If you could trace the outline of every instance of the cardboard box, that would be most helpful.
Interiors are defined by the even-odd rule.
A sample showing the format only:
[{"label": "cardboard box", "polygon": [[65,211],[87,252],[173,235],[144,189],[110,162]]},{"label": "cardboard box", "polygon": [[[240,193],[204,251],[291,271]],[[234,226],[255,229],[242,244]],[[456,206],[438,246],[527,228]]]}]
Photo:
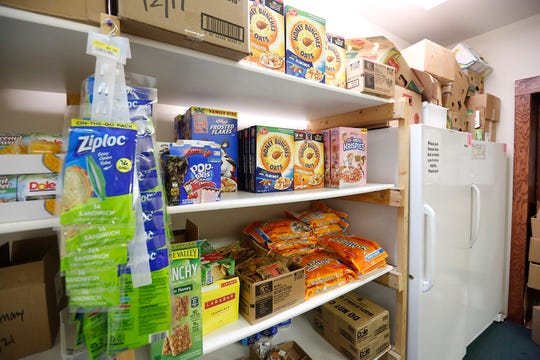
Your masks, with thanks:
[{"label": "cardboard box", "polygon": [[[447,84],[441,85],[442,96],[450,97],[454,101],[459,102],[460,106],[465,104],[466,99],[469,85],[468,80],[465,74],[461,71],[457,65],[456,65],[454,74],[455,80]],[[455,108],[451,110],[456,110]]]},{"label": "cardboard box", "polygon": [[338,333],[345,338],[347,342],[356,347],[370,341],[378,335],[388,331],[389,327],[389,311],[365,298],[363,298],[352,293],[348,293],[322,305],[314,310],[314,316],[324,322],[328,330]]},{"label": "cardboard box", "polygon": [[394,68],[377,62],[373,60],[362,58],[352,59],[347,61],[346,70],[346,87],[347,89],[369,94],[377,95],[390,98],[394,96],[395,75]]},{"label": "cardboard box", "polygon": [[241,285],[240,290],[240,313],[250,324],[254,324],[280,312],[297,305],[303,302],[305,297],[305,274],[303,268],[298,268],[290,267],[290,272],[282,275],[258,282],[254,282],[250,279],[240,274],[239,276]]},{"label": "cardboard box", "polygon": [[531,329],[532,329],[531,333],[533,342],[534,342],[539,345],[540,345],[540,306],[533,306],[532,311],[532,324]]},{"label": "cardboard box", "polygon": [[249,20],[250,42],[250,54],[242,61],[268,69],[281,72],[285,72],[285,36],[284,5],[283,0],[275,0],[263,2],[249,0]]},{"label": "cardboard box", "polygon": [[390,349],[390,331],[388,328],[373,338],[356,346],[352,345],[341,333],[331,330],[329,326],[324,321],[316,317],[314,319],[314,327],[316,331],[334,347],[348,359],[355,360],[373,360]]},{"label": "cardboard box", "polygon": [[485,59],[475,50],[467,44],[459,43],[452,50],[453,55],[454,53],[455,58],[461,69],[465,69],[475,71],[479,73],[483,76],[485,76],[490,73],[493,69],[489,65]]},{"label": "cardboard box", "polygon": [[106,6],[107,0],[0,0],[0,5],[4,5],[30,11],[69,19],[88,23],[99,24],[100,20],[100,13],[107,13]]},{"label": "cardboard box", "polygon": [[234,321],[238,320],[239,308],[239,297],[240,282],[238,276],[234,278],[219,280],[210,285],[202,286],[202,331],[203,335]]},{"label": "cardboard box", "polygon": [[486,112],[485,117],[492,121],[500,121],[500,112],[501,102],[499,98],[491,94],[482,94],[480,95],[474,95],[469,97],[466,103],[468,109],[476,109],[482,107],[486,109],[485,112]]},{"label": "cardboard box", "polygon": [[530,237],[529,246],[528,261],[536,263],[540,263],[540,238],[534,237]]},{"label": "cardboard box", "polygon": [[467,127],[466,114],[464,113],[448,110],[447,113],[447,120],[446,127],[453,130],[466,132],[467,131]]},{"label": "cardboard box", "polygon": [[540,290],[540,264],[529,262],[529,268],[527,286],[534,289]]},{"label": "cardboard box", "polygon": [[467,95],[470,96],[475,95],[479,95],[484,93],[484,79],[483,75],[478,72],[477,72],[470,70],[464,69],[463,72],[467,78],[469,83],[469,86]]},{"label": "cardboard box", "polygon": [[422,122],[424,124],[441,128],[446,128],[447,120],[447,112],[448,112],[447,108],[440,106],[424,101],[422,104]]},{"label": "cardboard box", "polygon": [[56,236],[17,241],[12,244],[11,261],[9,257],[9,243],[4,244],[0,249],[0,299],[0,313],[2,317],[0,324],[0,351],[3,359],[17,359],[24,356],[49,349],[54,345],[59,326],[59,311],[65,304],[63,293],[58,285],[59,258],[57,240]]},{"label": "cardboard box", "polygon": [[170,2],[149,3],[145,1],[118,0],[118,14],[121,18],[121,25],[122,31],[160,41],[239,61],[249,53],[248,6],[247,1],[232,1],[186,0],[174,7]]},{"label": "cardboard box", "polygon": [[447,84],[455,81],[455,73],[456,61],[454,56],[450,50],[434,42],[427,39],[425,39],[402,50],[401,52],[407,63],[411,68],[426,72],[438,79],[441,84]]},{"label": "cardboard box", "polygon": [[363,38],[354,38],[346,39],[347,53],[347,57],[348,61],[358,58],[366,58],[391,66],[395,67],[395,84],[402,86],[421,94],[423,90],[423,88],[419,80],[413,72],[400,52],[392,42],[383,36]]},{"label": "cardboard box", "polygon": [[432,103],[436,105],[442,105],[442,98],[441,85],[439,81],[428,73],[419,70],[413,69],[413,71],[420,81],[423,87],[422,100]]},{"label": "cardboard box", "polygon": [[[399,86],[395,86],[394,107],[394,113],[400,117],[405,119],[408,124],[418,124],[423,122],[422,117],[422,99],[421,95],[403,87]],[[404,98],[404,102],[400,101]]]},{"label": "cardboard box", "polygon": [[[294,341],[288,341],[276,345],[275,348],[280,351],[285,357],[282,359],[287,360],[310,360],[312,359],[304,350],[299,344]],[[251,344],[249,348],[249,360],[264,360],[257,351],[257,345]]]},{"label": "cardboard box", "polygon": [[531,217],[531,232],[533,237],[540,237],[540,218],[537,216],[539,215],[533,215],[535,216]]}]

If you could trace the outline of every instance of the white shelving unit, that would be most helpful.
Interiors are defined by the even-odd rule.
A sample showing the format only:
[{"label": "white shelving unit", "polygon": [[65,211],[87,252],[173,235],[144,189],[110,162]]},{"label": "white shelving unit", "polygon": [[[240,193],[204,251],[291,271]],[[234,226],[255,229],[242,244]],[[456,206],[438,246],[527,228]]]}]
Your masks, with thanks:
[{"label": "white shelving unit", "polygon": [[[159,103],[177,105],[180,98],[185,103],[197,103],[200,98],[215,99],[215,106],[238,109],[246,113],[270,114],[274,117],[293,118],[310,121],[393,103],[390,100],[337,88],[289,76],[139,37],[126,35],[130,39],[132,58],[127,62],[126,71],[149,75],[156,78],[159,91]],[[94,71],[95,58],[85,54],[87,32],[99,30],[93,26],[0,6],[0,52],[2,56],[0,71],[0,89],[14,89],[64,93],[79,93],[82,80]],[[393,184],[369,184],[365,187],[346,189],[325,189],[266,194],[254,194],[242,192],[234,194],[224,194],[221,202],[168,207],[168,211],[172,216],[217,210],[232,211],[236,209],[283,204],[359,195],[389,190],[402,191]],[[360,279],[338,289],[316,297],[260,323],[251,326],[240,316],[239,320],[213,332],[204,337],[204,354],[225,354],[229,345],[243,338],[287,319],[296,317],[334,298],[357,288],[395,270],[392,265],[376,270]],[[55,228],[58,224],[58,218],[0,224],[0,234],[36,229]]]}]

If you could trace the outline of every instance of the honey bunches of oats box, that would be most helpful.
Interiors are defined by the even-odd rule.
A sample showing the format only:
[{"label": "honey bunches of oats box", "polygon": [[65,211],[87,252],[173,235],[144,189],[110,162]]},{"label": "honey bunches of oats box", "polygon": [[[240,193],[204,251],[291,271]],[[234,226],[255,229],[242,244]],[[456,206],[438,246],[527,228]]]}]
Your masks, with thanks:
[{"label": "honey bunches of oats box", "polygon": [[291,6],[286,5],[285,12],[286,59],[286,73],[298,77],[322,83],[325,83],[326,51],[326,19],[303,11]]},{"label": "honey bunches of oats box", "polygon": [[295,130],[294,135],[294,190],[298,190],[320,188],[324,187],[324,153],[323,132],[314,132]]},{"label": "honey bunches of oats box", "polygon": [[284,7],[283,0],[267,0],[263,2],[255,1],[249,1],[250,42],[250,55],[244,58],[244,61],[261,67],[281,72],[285,72],[285,40]]},{"label": "honey bunches of oats box", "polygon": [[326,62],[325,75],[325,83],[331,85],[342,88],[346,88],[346,54],[345,39],[343,36],[327,33],[327,40]]}]

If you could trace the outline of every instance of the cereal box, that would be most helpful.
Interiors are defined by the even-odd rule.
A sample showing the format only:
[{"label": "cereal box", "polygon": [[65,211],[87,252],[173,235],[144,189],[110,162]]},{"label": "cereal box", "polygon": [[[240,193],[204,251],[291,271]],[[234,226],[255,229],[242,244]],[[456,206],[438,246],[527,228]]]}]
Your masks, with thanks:
[{"label": "cereal box", "polygon": [[246,62],[277,71],[285,72],[285,46],[284,9],[283,0],[269,0],[261,1],[249,1],[250,41],[250,55],[243,59]]},{"label": "cereal box", "polygon": [[0,175],[0,202],[11,202],[17,201],[17,175]]},{"label": "cereal box", "polygon": [[56,197],[56,193],[58,178],[58,174],[28,174],[26,175],[19,175],[17,181],[17,201],[24,201],[48,199],[54,198]]},{"label": "cereal box", "polygon": [[320,188],[324,186],[324,151],[323,132],[295,131],[294,136],[294,190]]},{"label": "cereal box", "polygon": [[261,126],[256,125],[250,127],[249,162],[254,171],[249,175],[250,181],[249,191],[259,193],[264,192],[287,191],[293,190],[294,170],[294,161],[293,157],[294,145],[294,130],[281,128]]},{"label": "cereal box", "polygon": [[328,167],[325,173],[325,183],[327,187],[337,188],[361,186],[366,184],[367,176],[367,129],[361,128],[336,127],[324,131],[325,141],[325,158],[328,157]]},{"label": "cereal box", "polygon": [[203,335],[238,319],[239,307],[239,300],[240,282],[238,276],[234,278],[219,280],[210,285],[203,286],[202,291],[202,304],[203,302],[202,317]]},{"label": "cereal box", "polygon": [[208,202],[217,201],[221,199],[221,177],[220,173],[221,161],[221,152],[220,147],[216,143],[207,141],[185,140],[180,140],[169,145],[169,154],[166,161],[165,178],[166,188],[171,176],[173,173],[178,183],[178,204],[168,203],[171,205],[181,205]]},{"label": "cereal box", "polygon": [[286,59],[286,73],[295,76],[322,83],[325,83],[326,51],[326,20],[322,18],[308,13],[291,6],[286,5],[285,12]]},{"label": "cereal box", "polygon": [[202,306],[200,254],[198,241],[171,244],[170,265],[170,272],[172,291],[172,332],[165,338],[151,344],[151,355],[153,360],[165,360],[172,359],[179,360],[199,358],[202,354]]},{"label": "cereal box", "polygon": [[197,107],[190,107],[181,118],[181,135],[183,139],[196,140],[212,141],[218,144],[221,149],[221,192],[233,192],[237,191],[238,177],[238,152],[237,119],[237,112]]},{"label": "cereal box", "polygon": [[327,36],[326,64],[325,73],[325,83],[342,88],[346,88],[346,55],[345,38],[341,36],[328,33]]}]

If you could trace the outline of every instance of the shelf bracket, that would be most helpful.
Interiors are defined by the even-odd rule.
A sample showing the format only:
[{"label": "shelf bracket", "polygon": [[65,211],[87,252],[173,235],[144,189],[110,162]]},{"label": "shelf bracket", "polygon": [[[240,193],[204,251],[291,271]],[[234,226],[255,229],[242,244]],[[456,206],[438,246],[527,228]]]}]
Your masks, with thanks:
[{"label": "shelf bracket", "polygon": [[376,282],[380,284],[396,290],[398,291],[402,291],[403,289],[402,274],[398,271],[394,269],[394,270],[391,271],[375,279]]},{"label": "shelf bracket", "polygon": [[367,203],[378,204],[396,207],[403,207],[403,194],[402,189],[396,188],[394,189],[390,189],[367,193],[353,195],[342,197],[340,198],[344,200],[363,202]]}]

